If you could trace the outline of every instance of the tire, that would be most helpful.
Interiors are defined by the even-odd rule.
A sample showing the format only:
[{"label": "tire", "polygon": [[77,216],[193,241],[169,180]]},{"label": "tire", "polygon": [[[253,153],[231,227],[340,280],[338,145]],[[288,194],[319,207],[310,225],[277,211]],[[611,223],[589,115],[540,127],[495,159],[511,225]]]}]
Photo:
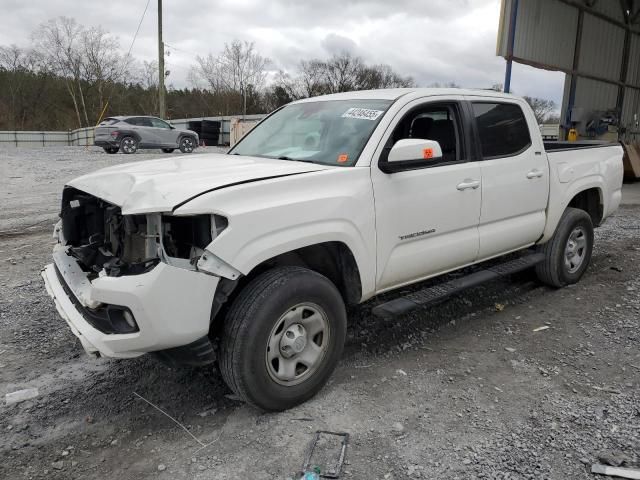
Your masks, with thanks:
[{"label": "tire", "polygon": [[120,148],[124,154],[133,154],[137,152],[138,146],[138,141],[134,137],[130,136],[125,136],[121,141]]},{"label": "tire", "polygon": [[119,151],[119,147],[103,147],[104,151],[108,154],[115,154]]},{"label": "tire", "polygon": [[539,251],[545,255],[544,261],[536,266],[536,274],[539,280],[548,285],[558,288],[578,282],[588,267],[592,253],[594,238],[593,226],[591,218],[585,211],[574,208],[567,208],[562,216],[554,234],[548,242],[539,247]]},{"label": "tire", "polygon": [[172,148],[165,148],[161,149],[162,151],[163,152],[168,154],[173,152],[176,149]]},{"label": "tire", "polygon": [[194,138],[189,136],[186,136],[181,138],[179,144],[179,148],[182,153],[192,153],[197,146]]},{"label": "tire", "polygon": [[[322,388],[334,370],[342,354],[346,333],[347,320],[345,306],[341,296],[334,284],[322,275],[302,267],[278,267],[263,273],[246,285],[232,304],[226,318],[220,345],[219,365],[223,377],[228,386],[247,403],[266,411],[282,411],[308,400]],[[305,356],[309,358],[309,367],[302,363]],[[289,358],[284,357],[288,351]]]}]

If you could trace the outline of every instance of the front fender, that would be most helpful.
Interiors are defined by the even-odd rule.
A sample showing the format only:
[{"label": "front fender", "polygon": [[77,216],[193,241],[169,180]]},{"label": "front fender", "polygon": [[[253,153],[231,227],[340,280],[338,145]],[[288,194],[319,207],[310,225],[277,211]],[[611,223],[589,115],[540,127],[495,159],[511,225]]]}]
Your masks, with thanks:
[{"label": "front fender", "polygon": [[256,266],[279,255],[305,247],[327,242],[341,242],[351,250],[361,275],[363,299],[370,297],[375,290],[375,221],[372,190],[368,168],[341,168],[273,179],[230,187],[200,196],[177,210],[175,214],[214,213],[225,216],[228,220],[228,226],[206,249],[244,275],[249,274]]}]

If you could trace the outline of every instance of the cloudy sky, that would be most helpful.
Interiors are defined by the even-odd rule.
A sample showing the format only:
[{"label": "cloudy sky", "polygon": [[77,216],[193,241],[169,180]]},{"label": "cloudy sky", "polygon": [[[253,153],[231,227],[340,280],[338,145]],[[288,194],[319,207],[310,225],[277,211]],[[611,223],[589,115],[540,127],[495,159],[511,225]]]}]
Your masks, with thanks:
[{"label": "cloudy sky", "polygon": [[[402,75],[412,75],[421,87],[436,82],[453,81],[462,86],[485,88],[503,82],[505,61],[494,54],[501,0],[227,0],[192,0],[188,1],[164,0],[164,38],[168,46],[167,68],[171,71],[168,82],[179,88],[187,85],[187,74],[196,56],[219,52],[225,43],[237,39],[254,42],[258,51],[272,60],[271,69],[293,71],[301,59],[324,57],[346,50],[361,56],[368,62],[389,64]],[[123,51],[128,49],[148,0],[109,0],[105,1],[67,0],[0,0],[0,7],[5,20],[0,31],[0,44],[28,45],[31,33],[40,23],[57,16],[71,16],[84,26],[99,25],[118,37]],[[564,74],[540,71],[529,67],[515,65],[511,86],[516,93],[561,101]],[[153,60],[157,54],[157,0],[151,0],[132,52],[137,59]]]}]

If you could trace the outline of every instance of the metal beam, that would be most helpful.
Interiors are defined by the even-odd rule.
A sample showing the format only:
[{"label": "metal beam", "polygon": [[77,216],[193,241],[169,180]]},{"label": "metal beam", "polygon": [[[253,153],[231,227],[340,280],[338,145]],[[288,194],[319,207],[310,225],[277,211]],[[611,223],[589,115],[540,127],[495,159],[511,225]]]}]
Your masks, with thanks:
[{"label": "metal beam", "polygon": [[[630,56],[630,48],[632,32],[628,29],[626,29],[623,49],[620,73],[620,80],[622,83],[619,88],[616,105],[616,109],[620,119],[621,118],[624,101],[626,85]],[[628,23],[630,20],[630,16],[625,12],[625,18]],[[626,5],[631,9],[632,5]]]},{"label": "metal beam", "polygon": [[561,2],[576,8],[582,11],[590,14],[603,20],[620,27],[624,29],[631,29],[635,33],[640,33],[640,29],[635,29],[631,27],[625,23],[612,18],[576,0],[558,0]]},{"label": "metal beam", "polygon": [[578,76],[574,73],[578,70],[580,54],[582,42],[582,38],[584,18],[584,11],[579,9],[578,14],[573,60],[572,63],[572,71],[570,83],[569,94],[565,119],[566,125],[565,131],[567,135],[571,126],[571,116],[573,107],[574,107]]},{"label": "metal beam", "polygon": [[515,36],[517,16],[519,0],[512,0],[511,7],[509,29],[509,33],[507,42],[507,51],[505,77],[504,85],[503,89],[505,93],[510,93],[510,89],[512,69],[513,56],[515,40]]},{"label": "metal beam", "polygon": [[640,90],[640,85],[625,83],[618,80],[614,80],[605,78],[595,75],[580,71],[581,70],[566,69],[554,67],[548,65],[514,56],[512,61],[519,63],[546,70],[555,71],[560,71],[569,75],[576,75],[576,76],[593,80],[618,86],[623,86],[627,88],[637,89]]}]

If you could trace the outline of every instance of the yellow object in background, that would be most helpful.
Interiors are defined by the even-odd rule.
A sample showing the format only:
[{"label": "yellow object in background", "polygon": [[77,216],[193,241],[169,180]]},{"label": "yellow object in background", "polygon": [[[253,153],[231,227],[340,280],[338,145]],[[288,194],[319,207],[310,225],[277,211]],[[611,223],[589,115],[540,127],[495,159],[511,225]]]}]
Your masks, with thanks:
[{"label": "yellow object in background", "polygon": [[569,130],[567,140],[572,142],[577,140],[578,136],[577,130],[573,128]]}]

